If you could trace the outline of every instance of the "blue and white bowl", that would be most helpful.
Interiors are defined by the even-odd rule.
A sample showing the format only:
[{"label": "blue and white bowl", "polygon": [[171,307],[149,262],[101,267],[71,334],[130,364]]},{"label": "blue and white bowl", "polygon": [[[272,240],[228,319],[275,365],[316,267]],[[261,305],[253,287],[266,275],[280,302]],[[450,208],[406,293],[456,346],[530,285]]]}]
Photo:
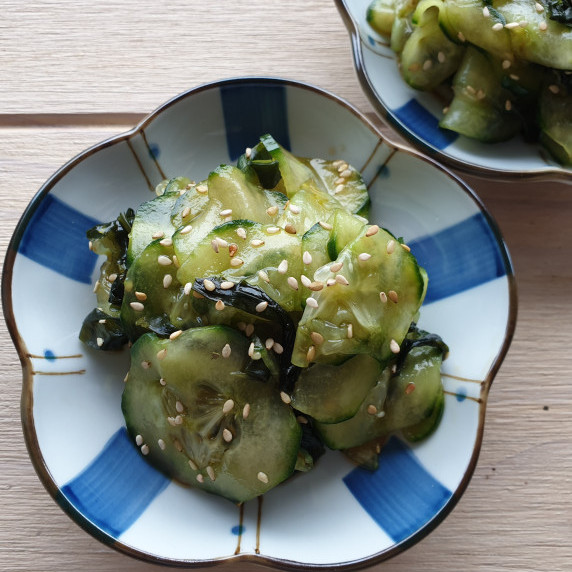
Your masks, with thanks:
[{"label": "blue and white bowl", "polygon": [[443,115],[444,101],[432,93],[415,90],[406,84],[399,72],[396,55],[389,46],[387,39],[375,32],[366,20],[367,9],[372,0],[334,0],[350,34],[355,68],[363,90],[378,113],[385,118],[412,144],[434,158],[452,167],[474,175],[494,177],[504,179],[551,179],[572,180],[572,168],[557,164],[540,145],[526,142],[518,136],[506,142],[490,144],[480,142],[441,128],[437,126]]},{"label": "blue and white bowl", "polygon": [[[476,464],[482,438],[486,403],[490,385],[510,344],[516,317],[515,281],[507,249],[493,220],[473,193],[441,166],[417,153],[387,144],[371,124],[348,104],[314,87],[280,79],[245,78],[223,81],[193,89],[166,103],[131,131],[97,145],[67,163],[44,184],[23,215],[8,249],[3,278],[4,313],[23,366],[22,420],[30,456],[43,484],[65,512],[96,538],[121,551],[149,561],[193,567],[231,560],[263,563],[285,569],[360,568],[379,562],[418,541],[448,514],[466,488]],[[120,402],[129,355],[92,351],[77,340],[81,322],[94,305],[93,287],[100,261],[87,247],[85,232],[96,223],[114,219],[118,212],[152,198],[152,188],[164,178],[181,175],[200,180],[212,165],[235,161],[244,148],[268,131],[299,155],[345,159],[361,170],[372,194],[371,219],[404,237],[431,277],[419,326],[441,334],[451,348],[443,369],[443,381],[447,392],[444,418],[435,435],[414,447],[395,436],[383,452],[379,471],[369,472],[352,466],[340,453],[327,453],[312,472],[290,480],[261,498],[238,507],[226,500],[181,487],[150,467],[127,437]]]}]

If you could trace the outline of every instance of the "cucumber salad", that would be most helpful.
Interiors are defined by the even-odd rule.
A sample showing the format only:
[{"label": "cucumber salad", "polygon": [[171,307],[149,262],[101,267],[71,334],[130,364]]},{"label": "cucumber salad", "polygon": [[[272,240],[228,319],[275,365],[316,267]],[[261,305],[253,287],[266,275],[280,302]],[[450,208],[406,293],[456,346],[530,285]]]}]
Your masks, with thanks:
[{"label": "cucumber salad", "polygon": [[400,73],[405,81],[414,89],[435,91],[445,104],[439,126],[488,144],[508,140],[520,133],[528,141],[539,141],[555,160],[564,165],[572,165],[572,0],[373,0],[367,11],[367,20],[373,29],[388,39],[389,44],[398,57]]},{"label": "cucumber salad", "polygon": [[413,442],[429,436],[439,424],[445,403],[440,368],[448,349],[439,336],[419,329],[416,324],[427,286],[427,276],[404,241],[367,220],[370,196],[359,172],[342,160],[331,161],[295,157],[267,134],[238,160],[237,166],[220,165],[198,184],[182,176],[160,183],[153,199],[87,232],[91,250],[105,257],[95,289],[98,306],[85,318],[79,338],[90,347],[101,350],[130,349],[131,363],[121,400],[128,433],[147,460],[157,468],[179,482],[240,502],[259,496],[298,472],[309,472],[327,448],[339,450],[361,466],[375,470],[383,443],[395,431]]}]

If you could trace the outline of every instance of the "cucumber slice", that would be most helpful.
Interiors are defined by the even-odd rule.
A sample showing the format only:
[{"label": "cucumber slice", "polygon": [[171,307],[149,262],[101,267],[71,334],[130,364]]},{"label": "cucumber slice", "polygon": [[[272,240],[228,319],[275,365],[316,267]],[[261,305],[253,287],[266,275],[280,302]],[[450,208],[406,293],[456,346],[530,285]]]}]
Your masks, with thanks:
[{"label": "cucumber slice", "polygon": [[[331,232],[328,228],[316,223],[302,236],[302,253],[307,253],[311,256],[307,257],[307,263],[303,264],[303,274],[312,282],[314,281],[314,275],[317,269],[326,264],[332,260],[329,255],[328,245],[331,240]],[[306,288],[305,293],[309,296],[311,292],[308,288],[308,283],[305,284],[300,281],[300,288]]]},{"label": "cucumber slice", "polygon": [[181,483],[223,496],[235,502],[242,502],[263,494],[290,476],[294,471],[301,440],[301,430],[290,407],[281,401],[275,383],[260,381],[244,373],[248,360],[248,341],[237,332],[222,325],[188,330],[174,340],[161,339],[151,333],[141,337],[132,347],[132,363],[122,399],[122,407],[129,433],[153,465]]},{"label": "cucumber slice", "polygon": [[[178,228],[190,224],[205,208],[209,201],[208,191],[204,192],[208,187],[206,180],[195,185],[189,181],[187,184],[179,190],[179,196],[174,205],[171,212],[171,222],[174,228]],[[188,181],[188,179],[185,179],[180,182],[181,186],[184,181]]]},{"label": "cucumber slice", "polygon": [[378,361],[365,354],[351,358],[341,365],[316,364],[309,368],[302,370],[291,398],[291,403],[294,408],[318,421],[326,423],[338,423],[355,415],[367,393],[375,384],[381,372],[381,366]]},{"label": "cucumber slice", "polygon": [[364,220],[353,215],[342,209],[337,209],[334,214],[331,223],[333,227],[327,247],[330,258],[335,260],[346,245],[356,238],[364,226]]},{"label": "cucumber slice", "polygon": [[386,36],[390,36],[395,16],[395,0],[373,0],[368,7],[366,14],[366,20],[373,29],[381,35]]},{"label": "cucumber slice", "polygon": [[[310,362],[327,362],[334,356],[366,353],[383,363],[392,356],[392,347],[402,342],[414,317],[420,308],[426,289],[426,274],[418,265],[413,255],[408,251],[388,232],[375,226],[364,226],[357,238],[348,244],[340,254],[335,263],[324,266],[316,272],[315,278],[324,284],[324,288],[313,294],[299,323],[291,362],[300,367],[307,367]],[[318,345],[312,340],[317,332],[324,341]],[[362,254],[371,256],[364,260]]]}]

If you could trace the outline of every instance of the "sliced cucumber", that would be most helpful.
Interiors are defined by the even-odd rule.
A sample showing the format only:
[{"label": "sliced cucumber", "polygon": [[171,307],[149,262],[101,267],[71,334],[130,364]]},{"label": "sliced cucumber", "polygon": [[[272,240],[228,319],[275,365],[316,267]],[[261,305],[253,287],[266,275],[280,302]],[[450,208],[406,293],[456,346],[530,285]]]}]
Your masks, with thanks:
[{"label": "sliced cucumber", "polygon": [[164,340],[150,333],[142,337],[132,347],[132,363],[122,400],[122,406],[129,433],[154,465],[181,483],[223,496],[235,502],[241,502],[259,496],[286,479],[293,473],[301,440],[301,430],[290,407],[282,402],[274,383],[260,381],[244,373],[248,366],[248,341],[234,330],[221,326],[188,329],[175,340]]},{"label": "sliced cucumber", "polygon": [[364,226],[364,221],[342,209],[337,209],[331,219],[331,223],[333,227],[327,247],[330,258],[334,261],[346,245],[356,238]]},{"label": "sliced cucumber", "polygon": [[395,16],[395,0],[373,0],[368,7],[366,14],[366,19],[370,26],[381,35],[386,36],[390,36]]}]

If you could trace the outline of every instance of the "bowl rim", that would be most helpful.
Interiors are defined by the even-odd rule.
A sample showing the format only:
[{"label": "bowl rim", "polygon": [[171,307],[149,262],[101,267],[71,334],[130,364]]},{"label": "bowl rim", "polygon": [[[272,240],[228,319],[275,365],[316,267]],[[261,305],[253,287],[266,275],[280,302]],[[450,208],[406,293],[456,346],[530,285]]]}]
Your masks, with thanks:
[{"label": "bowl rim", "polygon": [[[129,130],[104,140],[82,151],[63,165],[44,182],[28,204],[17,224],[8,246],[2,273],[2,303],[7,327],[19,357],[22,369],[22,387],[20,413],[25,441],[29,456],[43,486],[64,512],[77,524],[93,537],[121,553],[151,563],[183,568],[197,568],[225,564],[241,563],[258,564],[280,569],[302,571],[329,570],[345,571],[356,570],[375,565],[404,551],[424,538],[441,523],[452,510],[465,491],[475,470],[482,443],[487,399],[490,387],[508,351],[515,331],[517,315],[517,286],[510,254],[496,222],[473,190],[454,173],[433,158],[425,156],[419,151],[387,139],[364,114],[347,101],[328,91],[305,82],[269,76],[241,76],[204,83],[178,94],[155,109]],[[20,242],[32,215],[57,183],[74,167],[96,152],[136,136],[165,110],[193,95],[225,86],[259,83],[289,86],[311,92],[334,101],[351,113],[382,143],[428,163],[450,177],[478,207],[490,228],[500,249],[508,283],[508,316],[503,342],[482,384],[477,433],[473,450],[462,479],[445,506],[427,523],[406,539],[390,548],[363,558],[331,564],[311,564],[251,553],[199,560],[179,560],[148,553],[129,546],[107,534],[90,521],[63,495],[56,484],[44,459],[38,442],[33,415],[33,396],[34,374],[32,363],[25,344],[18,331],[12,304],[12,291],[13,269]]]},{"label": "bowl rim", "polygon": [[360,33],[360,27],[347,5],[347,0],[334,0],[351,39],[352,54],[355,70],[360,84],[370,103],[378,115],[389,122],[411,145],[420,148],[422,152],[452,168],[456,169],[470,175],[474,175],[485,178],[495,178],[499,180],[514,181],[519,180],[534,181],[539,180],[564,181],[572,184],[572,168],[555,165],[548,165],[544,168],[531,171],[506,171],[460,160],[433,147],[413,131],[405,126],[377,96],[365,64],[363,53],[365,43]]}]

